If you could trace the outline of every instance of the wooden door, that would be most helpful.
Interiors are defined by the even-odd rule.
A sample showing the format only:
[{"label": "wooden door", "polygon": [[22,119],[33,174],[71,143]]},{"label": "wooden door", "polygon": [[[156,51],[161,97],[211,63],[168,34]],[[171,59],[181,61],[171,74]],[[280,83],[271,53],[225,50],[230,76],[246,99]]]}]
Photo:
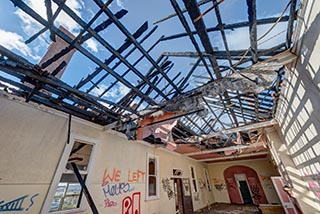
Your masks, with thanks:
[{"label": "wooden door", "polygon": [[278,177],[278,176],[276,177],[271,177],[273,184],[277,193],[279,197],[284,210],[285,210],[286,214],[300,214],[301,212],[298,205],[296,200],[289,195],[283,188],[283,187],[285,184],[284,180],[282,177]]}]

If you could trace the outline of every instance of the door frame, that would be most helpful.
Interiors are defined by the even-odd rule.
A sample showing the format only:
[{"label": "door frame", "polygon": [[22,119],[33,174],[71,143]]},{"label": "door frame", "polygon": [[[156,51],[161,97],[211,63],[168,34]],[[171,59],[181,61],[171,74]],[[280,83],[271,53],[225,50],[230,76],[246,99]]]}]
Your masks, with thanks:
[{"label": "door frame", "polygon": [[[246,174],[242,173],[238,174],[234,174],[235,179],[237,183],[237,187],[241,198],[243,205],[244,203],[244,202],[242,194],[240,189],[240,185],[239,181],[245,181],[247,185],[250,195],[252,203],[253,203],[252,194],[249,184],[247,179]],[[244,178],[245,179],[240,179],[240,176]]]},{"label": "door frame", "polygon": [[277,194],[281,202],[283,208],[286,213],[287,214],[297,214],[301,213],[297,210],[296,206],[300,206],[298,205],[295,206],[294,199],[291,198],[288,193],[284,191],[283,187],[285,184],[286,183],[282,176],[272,176],[271,179]]}]

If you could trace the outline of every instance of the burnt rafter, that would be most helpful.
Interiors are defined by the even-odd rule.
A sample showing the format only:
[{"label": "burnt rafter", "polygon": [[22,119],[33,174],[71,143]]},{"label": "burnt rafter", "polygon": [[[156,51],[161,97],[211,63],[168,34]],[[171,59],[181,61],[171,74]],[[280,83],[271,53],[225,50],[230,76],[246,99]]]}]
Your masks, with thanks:
[{"label": "burnt rafter", "polygon": [[[21,97],[27,102],[35,102],[84,119],[126,133],[130,130],[129,139],[133,139],[140,121],[157,112],[176,114],[177,125],[171,130],[176,143],[193,143],[198,148],[207,148],[212,137],[224,134],[223,130],[232,128],[237,130],[239,126],[272,120],[284,76],[285,65],[296,59],[290,52],[291,40],[296,13],[297,0],[287,0],[287,6],[279,17],[262,18],[257,16],[257,6],[259,2],[255,0],[247,0],[244,14],[248,14],[248,20],[229,24],[223,9],[227,1],[221,0],[167,0],[176,12],[158,21],[161,25],[148,29],[148,22],[143,22],[138,26],[127,26],[128,18],[134,11],[121,10],[113,12],[110,6],[113,0],[92,0],[96,11],[88,20],[67,5],[65,0],[43,0],[46,15],[42,16],[31,8],[28,1],[10,0],[43,28],[27,40],[26,44],[32,42],[40,35],[64,44],[63,49],[56,52],[52,51],[50,57],[44,58],[36,65],[0,46],[0,89]],[[245,50],[234,48],[230,49],[231,43],[227,33],[238,28],[247,28],[246,36],[250,39],[250,47]],[[94,64],[95,68],[83,74],[78,71],[70,71],[75,67],[67,65],[75,62],[66,57],[76,51],[80,54],[84,65]],[[60,28],[56,19],[62,12],[77,24],[77,34],[73,35],[63,30],[64,22]],[[182,26],[184,32],[178,33],[173,30],[169,33],[160,37],[159,33],[165,24],[177,24]],[[69,72],[77,72],[76,78],[81,80],[75,83],[65,77],[66,81],[72,82],[73,87],[59,79],[64,71]],[[269,38],[266,37],[279,22],[287,22],[287,29]],[[99,51],[104,50],[103,54],[93,52],[84,44],[89,38],[99,45]],[[272,26],[257,39],[257,26]],[[281,44],[277,38],[274,42],[266,43],[283,32],[287,34]],[[109,31],[114,38],[123,38],[122,41],[111,42],[110,37],[103,34],[104,29]],[[291,3],[290,13],[285,14]],[[176,16],[176,20],[164,21]],[[219,143],[219,148],[227,145]],[[218,44],[219,49],[211,45]],[[261,49],[262,42],[265,48]],[[173,28],[169,27],[166,32]]]},{"label": "burnt rafter", "polygon": [[[114,71],[112,70],[100,60],[83,47],[76,43],[74,45],[75,48],[89,59],[108,72],[121,82],[126,86],[129,88],[131,88],[137,92],[135,93],[139,94],[139,96],[143,97],[151,103],[155,103],[153,100],[146,96],[139,90],[134,87],[128,80],[121,78],[121,76]],[[48,23],[45,19],[44,19],[27,5],[24,2],[16,0],[12,0],[16,6],[20,8],[40,23],[47,27]],[[53,27],[54,30],[56,34],[64,40],[69,43],[72,43],[73,40],[61,31],[55,27]]]},{"label": "burnt rafter", "polygon": [[[213,53],[213,49],[207,32],[205,24],[202,18],[196,22],[193,23],[195,28],[196,28],[197,32],[206,53],[212,54]],[[201,14],[198,6],[195,0],[183,0],[184,4],[188,11],[189,17],[190,15],[191,20],[194,20],[198,18]],[[210,62],[214,70],[215,74],[217,78],[221,77],[221,75],[219,71],[218,64],[214,55],[213,54],[210,58],[209,56]]]},{"label": "burnt rafter", "polygon": [[296,18],[296,10],[297,0],[291,0],[290,14],[289,16],[287,32],[286,39],[286,47],[289,48],[291,47],[292,36],[293,32],[293,27],[294,21]]},{"label": "burnt rafter", "polygon": [[[90,74],[84,79],[79,82],[76,87],[79,88],[81,87],[91,80],[100,73],[103,69],[104,68],[100,67]],[[146,21],[133,35],[134,38],[136,39],[140,37],[148,28],[148,25]],[[128,40],[127,40],[115,51],[120,54],[132,45],[132,42]],[[114,59],[115,61],[116,57],[115,55],[111,55],[111,56],[103,62],[107,65],[109,65]]]},{"label": "burnt rafter", "polygon": [[184,16],[183,15],[181,10],[179,6],[176,1],[177,0],[170,0],[171,3],[173,7],[178,15],[178,17],[186,31],[189,36],[190,39],[194,47],[199,54],[199,56],[201,59],[204,65],[205,66],[208,73],[211,78],[212,80],[213,78],[212,74],[211,72],[207,64],[207,63],[202,54],[199,46],[194,36],[194,35],[191,34],[191,30]]},{"label": "burnt rafter", "polygon": [[[7,58],[1,62],[0,68],[1,70],[17,77],[30,83],[30,84],[34,84],[34,80],[35,81],[42,84],[42,88],[47,89],[47,91],[66,98],[77,104],[77,108],[81,109],[86,106],[93,110],[92,111],[100,112],[96,117],[103,114],[110,117],[109,121],[116,120],[118,119],[120,115],[117,115],[109,109],[101,104],[101,102],[112,105],[118,105],[116,104],[101,98],[97,98],[93,96],[80,91],[71,87],[64,83],[60,80],[42,70],[38,67],[30,63],[26,60],[12,53],[4,47],[0,46],[0,52],[2,56]],[[56,100],[58,103],[60,99],[55,98],[44,93],[47,99],[52,100]],[[136,113],[136,112],[123,106],[118,106],[120,107],[132,112],[132,113]],[[28,98],[32,101],[32,96]],[[32,87],[29,92],[33,91]],[[36,94],[37,92],[32,92]],[[40,92],[39,93],[44,94]]]},{"label": "burnt rafter", "polygon": [[[74,48],[73,44],[77,42],[77,43],[82,44],[89,39],[93,37],[94,36],[90,33],[83,35],[97,18],[99,17],[102,12],[102,9],[95,14],[95,15],[89,22],[81,31],[78,35],[69,46],[57,53],[51,58],[44,62],[42,66],[44,68],[48,66],[74,49]],[[112,20],[108,19],[93,29],[96,33],[97,33],[105,29],[110,25],[112,24]],[[125,10],[121,10],[114,15],[118,17],[121,18],[128,12]],[[64,3],[60,1],[59,6],[59,8],[63,8]]]},{"label": "burnt rafter", "polygon": [[248,11],[249,28],[250,42],[250,49],[252,57],[253,62],[255,63],[258,61],[258,57],[257,36],[257,19],[256,4],[256,0],[245,0],[247,1]]},{"label": "burnt rafter", "polygon": [[[125,65],[129,68],[140,78],[149,85],[158,93],[164,98],[166,99],[166,95],[159,89],[155,86],[135,67],[116,50],[109,43],[96,33],[89,27],[88,27],[82,19],[76,15],[76,13],[69,8],[69,7],[64,4],[63,6],[63,10],[69,15],[79,24],[83,27],[87,29],[93,36],[96,39],[107,49],[117,58]],[[102,14],[102,11],[106,11],[107,9],[104,4],[100,7],[102,8],[101,12]],[[154,103],[154,101],[149,98],[146,99]],[[62,1],[60,0],[52,0],[56,2]],[[136,39],[130,34],[130,35],[136,42]],[[114,71],[112,75],[114,76],[115,73]],[[157,67],[161,69],[159,66]],[[140,90],[139,92],[142,94]],[[145,95],[142,96],[146,97]]]},{"label": "burnt rafter", "polygon": [[[109,73],[106,73],[95,82],[86,92],[88,93],[106,78],[109,76]],[[116,80],[106,89],[98,96],[101,97],[115,86],[115,85],[120,81]],[[152,35],[157,28],[158,27],[154,27],[151,31],[146,34],[140,41],[141,44],[148,38]],[[136,47],[131,48],[124,57],[126,58],[132,54],[136,49]],[[155,48],[160,41],[159,40],[153,44],[147,51],[148,53]],[[137,60],[131,65],[135,66],[145,57],[141,56],[138,60]],[[112,67],[111,68],[112,70],[116,69],[122,63],[119,61]],[[129,73],[130,69],[127,69],[121,76],[123,79]]]},{"label": "burnt rafter", "polygon": [[[150,54],[146,52],[146,51],[141,45],[130,33],[126,28],[113,14],[108,8],[105,8],[104,11],[105,14],[114,21],[114,22],[119,29],[119,30],[123,32],[123,34],[127,36],[128,39],[132,41],[137,48],[145,57],[157,70],[157,71],[161,73],[164,77],[171,85],[174,89],[175,88],[178,92],[179,90],[176,85],[172,82],[170,78],[164,73],[160,67],[151,56]],[[94,0],[94,1],[99,7],[103,7],[103,2],[100,0]]]},{"label": "burnt rafter", "polygon": [[[257,25],[273,24],[274,23],[278,20],[278,22],[286,22],[289,20],[289,16],[284,16],[279,19],[279,17],[275,17],[260,19],[257,20]],[[223,29],[226,30],[234,30],[238,28],[249,27],[249,21],[244,21],[242,22],[227,24],[223,23]],[[170,40],[188,36],[188,34],[186,33],[182,33],[173,35],[169,36],[166,36],[162,38],[162,41]],[[221,26],[217,25],[216,27],[208,27],[207,30],[208,34],[210,32],[220,31]],[[195,31],[191,31],[191,34],[197,34],[197,32]],[[296,16],[294,16],[293,19],[294,21],[296,18]]]}]

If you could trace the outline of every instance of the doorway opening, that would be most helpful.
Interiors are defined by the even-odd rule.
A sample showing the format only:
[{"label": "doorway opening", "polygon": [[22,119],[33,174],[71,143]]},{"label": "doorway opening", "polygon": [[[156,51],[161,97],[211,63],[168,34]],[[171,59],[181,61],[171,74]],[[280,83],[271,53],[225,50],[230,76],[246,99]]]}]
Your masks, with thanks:
[{"label": "doorway opening", "polygon": [[238,186],[243,202],[243,204],[253,204],[252,196],[250,191],[249,186],[247,181],[246,176],[245,174],[235,174],[235,176]]},{"label": "doorway opening", "polygon": [[174,186],[175,204],[176,205],[175,212],[177,214],[192,214],[193,212],[193,208],[192,199],[191,195],[190,182],[188,178],[180,179],[182,178],[173,178],[174,182]]}]

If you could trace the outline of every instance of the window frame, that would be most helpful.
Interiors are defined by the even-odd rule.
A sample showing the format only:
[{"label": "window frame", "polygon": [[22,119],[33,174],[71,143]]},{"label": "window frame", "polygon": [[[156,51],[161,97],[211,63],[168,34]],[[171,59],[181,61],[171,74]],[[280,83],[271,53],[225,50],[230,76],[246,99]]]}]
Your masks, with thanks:
[{"label": "window frame", "polygon": [[210,179],[209,173],[207,168],[203,168],[204,170],[205,181],[206,183],[207,191],[210,191],[208,192],[212,191],[212,187]]},{"label": "window frame", "polygon": [[[199,191],[199,187],[197,177],[196,168],[192,165],[190,165],[190,176],[191,180],[192,192],[194,193],[198,193]],[[193,172],[194,178],[192,175],[192,170]],[[196,182],[193,182],[194,181]]]},{"label": "window frame", "polygon": [[[159,173],[159,158],[158,156],[153,154],[147,153],[146,164],[146,190],[145,199],[146,201],[159,199],[160,198],[160,194]],[[155,171],[156,191],[156,195],[149,196],[149,161],[150,159],[154,159],[155,161]]]},{"label": "window frame", "polygon": [[57,189],[58,185],[63,174],[67,174],[73,170],[66,170],[66,165],[68,161],[71,151],[75,142],[78,142],[93,145],[87,169],[87,174],[85,182],[86,186],[89,187],[93,176],[93,169],[95,161],[98,148],[99,141],[95,139],[83,136],[74,134],[70,134],[70,139],[69,143],[66,143],[62,153],[51,183],[50,187],[45,200],[44,204],[42,208],[41,213],[59,214],[65,214],[86,211],[86,205],[85,201],[84,192],[81,198],[80,205],[78,208],[65,210],[61,210],[50,212],[49,211]]}]

